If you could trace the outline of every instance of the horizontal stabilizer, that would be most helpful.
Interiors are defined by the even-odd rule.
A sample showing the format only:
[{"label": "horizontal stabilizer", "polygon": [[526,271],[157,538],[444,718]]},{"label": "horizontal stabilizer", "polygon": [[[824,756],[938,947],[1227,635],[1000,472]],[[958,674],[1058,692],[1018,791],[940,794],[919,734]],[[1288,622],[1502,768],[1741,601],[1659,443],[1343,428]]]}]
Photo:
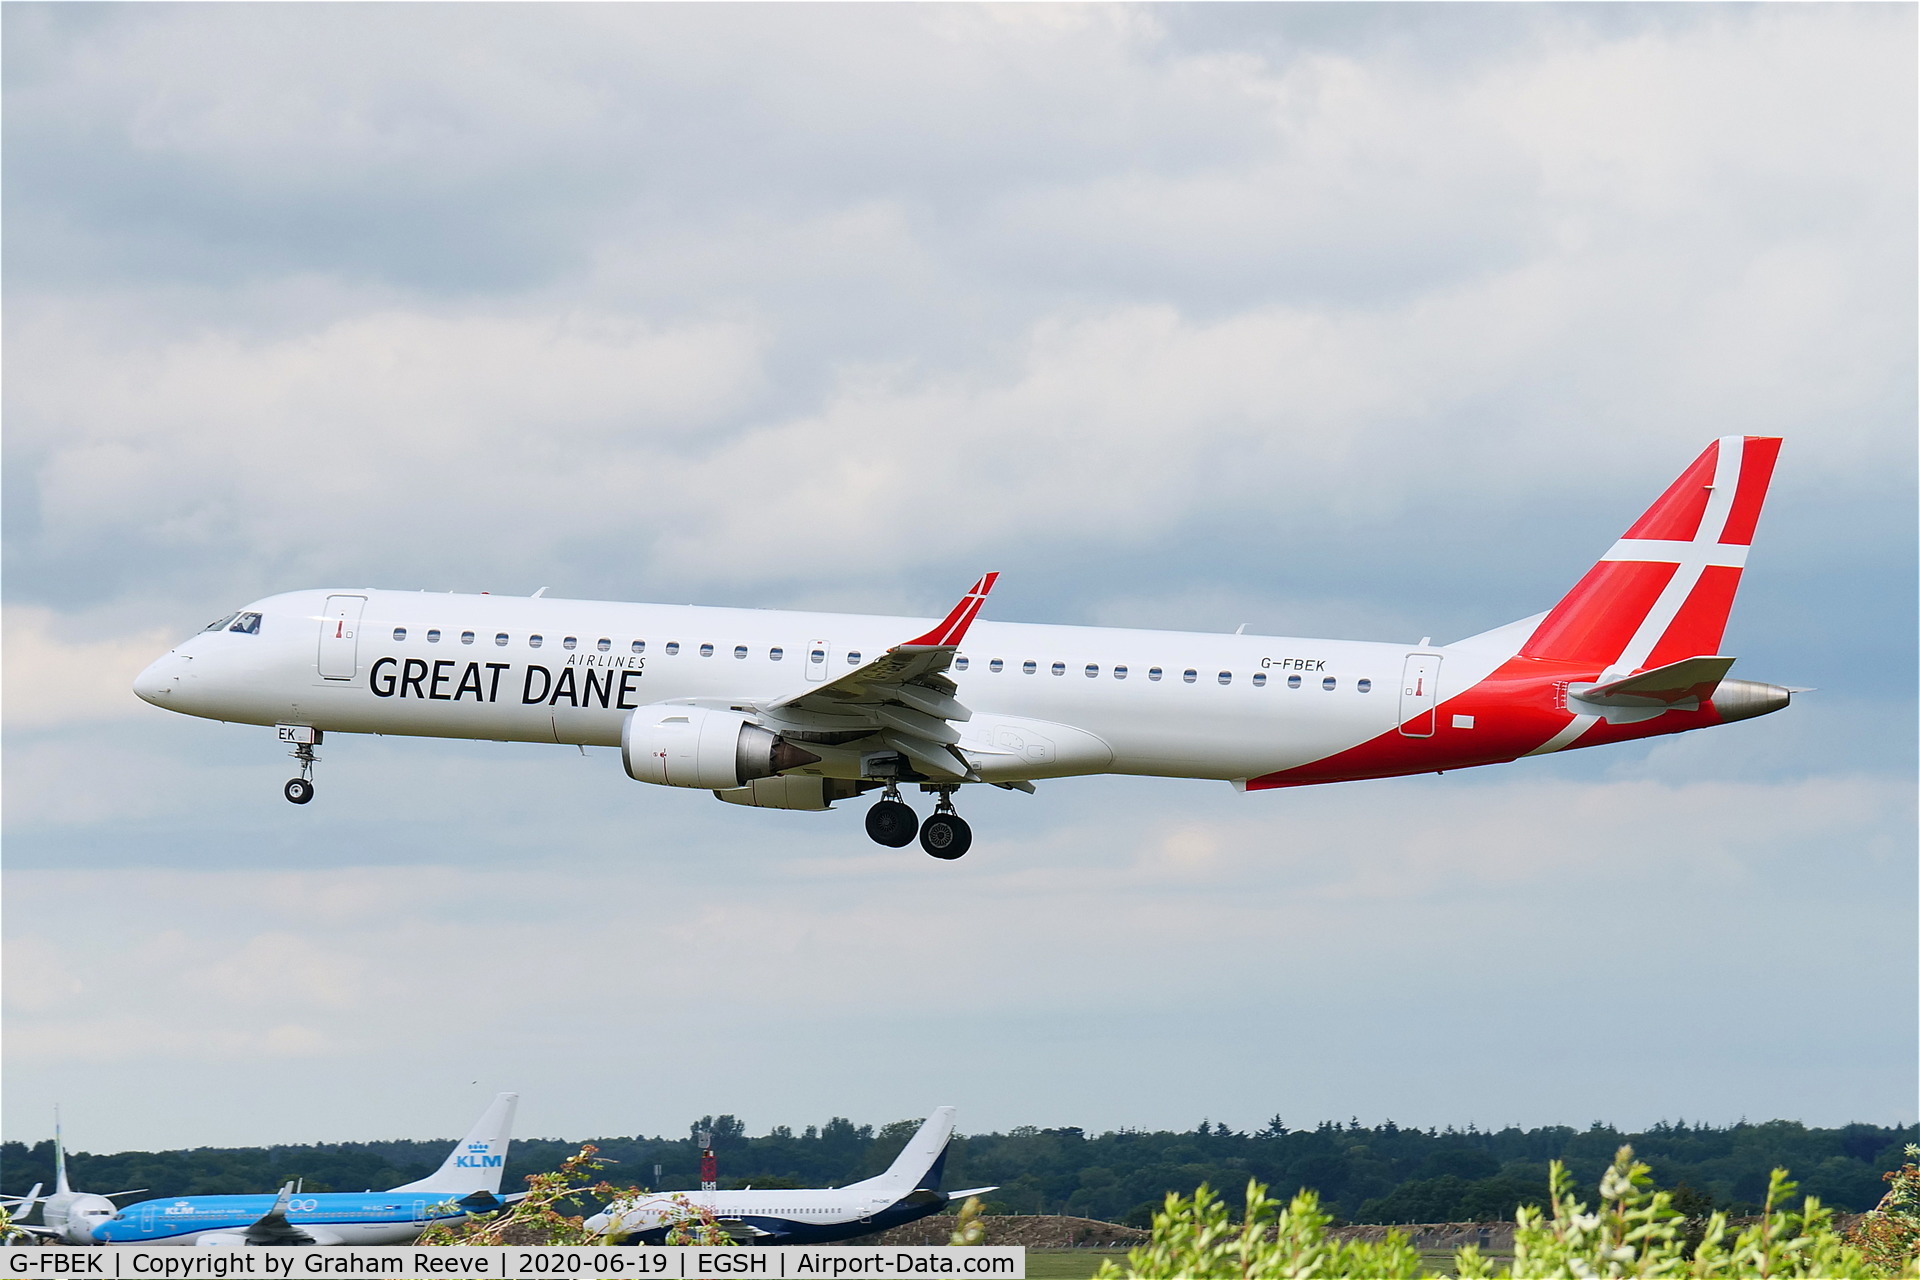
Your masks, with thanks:
[{"label": "horizontal stabilizer", "polygon": [[985,1186],[955,1191],[947,1194],[950,1201],[957,1200],[963,1200],[968,1197],[981,1195],[998,1190],[999,1186]]},{"label": "horizontal stabilizer", "polygon": [[1711,698],[1736,659],[1723,656],[1696,656],[1627,677],[1587,688],[1569,690],[1573,696],[1584,702],[1601,706],[1624,707],[1672,707],[1684,702],[1705,703]]}]

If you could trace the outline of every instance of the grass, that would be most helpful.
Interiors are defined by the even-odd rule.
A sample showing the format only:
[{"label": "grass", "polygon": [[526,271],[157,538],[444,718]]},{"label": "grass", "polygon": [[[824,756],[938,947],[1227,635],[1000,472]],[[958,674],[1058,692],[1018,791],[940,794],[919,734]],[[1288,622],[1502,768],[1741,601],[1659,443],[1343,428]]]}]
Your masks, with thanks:
[{"label": "grass", "polygon": [[1111,1258],[1124,1263],[1126,1249],[1054,1249],[1046,1250],[1029,1248],[1026,1257],[1026,1274],[1029,1280],[1083,1280],[1094,1275],[1105,1259]]}]

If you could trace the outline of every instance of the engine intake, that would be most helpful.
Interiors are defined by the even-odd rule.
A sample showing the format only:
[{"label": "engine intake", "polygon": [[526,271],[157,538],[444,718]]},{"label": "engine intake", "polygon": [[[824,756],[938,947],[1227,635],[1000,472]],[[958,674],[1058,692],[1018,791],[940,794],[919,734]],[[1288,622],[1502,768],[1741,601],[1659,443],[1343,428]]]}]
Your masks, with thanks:
[{"label": "engine intake", "polygon": [[821,759],[738,713],[688,706],[658,705],[641,707],[630,713],[622,729],[623,765],[631,778],[653,784],[726,791]]}]

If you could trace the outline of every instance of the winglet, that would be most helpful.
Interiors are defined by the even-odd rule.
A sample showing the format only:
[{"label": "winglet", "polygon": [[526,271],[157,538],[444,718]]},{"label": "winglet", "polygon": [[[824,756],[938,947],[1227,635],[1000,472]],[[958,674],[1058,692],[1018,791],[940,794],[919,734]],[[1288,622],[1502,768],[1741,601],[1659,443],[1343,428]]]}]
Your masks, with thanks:
[{"label": "winglet", "polygon": [[998,577],[998,572],[989,572],[980,578],[939,625],[921,637],[906,642],[899,648],[934,647],[956,647],[961,641],[986,600]]}]

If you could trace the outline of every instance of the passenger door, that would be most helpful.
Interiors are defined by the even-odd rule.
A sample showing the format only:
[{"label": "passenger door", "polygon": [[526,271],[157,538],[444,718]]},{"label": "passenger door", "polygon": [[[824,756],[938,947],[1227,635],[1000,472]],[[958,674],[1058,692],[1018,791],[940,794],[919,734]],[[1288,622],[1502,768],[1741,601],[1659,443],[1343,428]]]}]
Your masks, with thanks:
[{"label": "passenger door", "polygon": [[1401,686],[1399,713],[1401,734],[1411,737],[1431,737],[1435,730],[1435,711],[1438,699],[1437,688],[1441,657],[1435,654],[1411,654],[1406,658]]},{"label": "passenger door", "polygon": [[319,675],[328,680],[352,680],[357,672],[357,637],[367,597],[355,595],[336,595],[328,597],[319,635],[317,662]]}]

